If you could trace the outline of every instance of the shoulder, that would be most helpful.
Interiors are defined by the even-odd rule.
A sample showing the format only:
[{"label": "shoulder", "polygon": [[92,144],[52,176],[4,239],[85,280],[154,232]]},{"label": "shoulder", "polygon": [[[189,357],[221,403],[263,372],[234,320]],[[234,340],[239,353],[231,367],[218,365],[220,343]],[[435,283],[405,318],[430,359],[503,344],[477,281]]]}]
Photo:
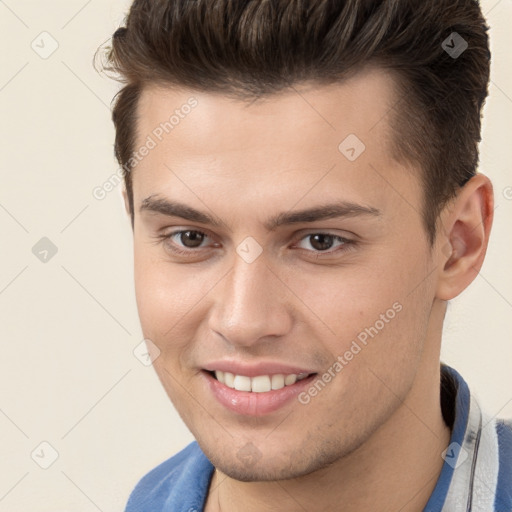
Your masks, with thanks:
[{"label": "shoulder", "polygon": [[162,463],[153,469],[140,480],[130,495],[125,512],[152,512],[192,509],[196,507],[201,510],[205,499],[213,470],[213,466],[203,453],[195,440],[180,452]]}]

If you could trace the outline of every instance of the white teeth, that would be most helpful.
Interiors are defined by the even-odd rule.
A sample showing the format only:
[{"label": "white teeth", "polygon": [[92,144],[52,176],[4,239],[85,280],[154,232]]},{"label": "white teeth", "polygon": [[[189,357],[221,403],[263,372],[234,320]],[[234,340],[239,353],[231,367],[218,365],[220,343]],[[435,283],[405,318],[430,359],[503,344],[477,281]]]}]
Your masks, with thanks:
[{"label": "white teeth", "polygon": [[310,375],[306,373],[283,375],[284,374],[266,375],[262,375],[254,377],[250,377],[241,375],[236,375],[229,372],[215,371],[215,378],[228,387],[240,391],[250,391],[258,393],[267,392],[271,390],[279,390],[286,386],[293,385],[294,383],[307,377]]},{"label": "white teeth", "polygon": [[251,379],[251,390],[254,392],[266,392],[271,390],[271,384],[270,377],[266,375],[261,375],[263,376],[258,376]]},{"label": "white teeth", "polygon": [[234,376],[232,373],[228,372],[224,372],[224,384],[229,387],[232,388],[234,388]]},{"label": "white teeth", "polygon": [[272,389],[274,390],[283,388],[285,385],[285,380],[284,375],[280,374],[277,374],[272,376],[271,385]]},{"label": "white teeth", "polygon": [[295,374],[290,374],[285,377],[285,384],[286,386],[291,385],[295,383],[297,379],[297,375]]},{"label": "white teeth", "polygon": [[234,378],[234,389],[238,390],[239,391],[251,391],[251,378],[246,376],[236,375]]}]

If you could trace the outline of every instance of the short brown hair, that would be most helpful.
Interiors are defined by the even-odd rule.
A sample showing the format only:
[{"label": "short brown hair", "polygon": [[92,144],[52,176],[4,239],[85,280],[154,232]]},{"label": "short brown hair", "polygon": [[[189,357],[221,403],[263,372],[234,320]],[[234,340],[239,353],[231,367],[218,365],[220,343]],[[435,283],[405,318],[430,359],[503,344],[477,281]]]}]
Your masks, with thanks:
[{"label": "short brown hair", "polygon": [[[422,213],[425,227],[431,243],[435,240],[437,216],[447,201],[476,173],[481,124],[481,110],[487,94],[490,62],[487,26],[476,0],[134,0],[125,21],[125,25],[116,31],[104,54],[103,70],[113,74],[125,84],[115,98],[113,117],[116,131],[115,154],[120,165],[128,171],[136,135],[136,111],[139,98],[145,85],[183,86],[202,91],[215,91],[242,99],[254,99],[305,81],[323,84],[337,82],[367,65],[375,65],[393,72],[398,86],[398,100],[389,119],[393,135],[392,153],[396,160],[420,166],[424,198]],[[125,181],[133,221],[133,193],[131,172],[125,172]],[[467,49],[457,56],[449,51],[456,43],[467,44]]]}]

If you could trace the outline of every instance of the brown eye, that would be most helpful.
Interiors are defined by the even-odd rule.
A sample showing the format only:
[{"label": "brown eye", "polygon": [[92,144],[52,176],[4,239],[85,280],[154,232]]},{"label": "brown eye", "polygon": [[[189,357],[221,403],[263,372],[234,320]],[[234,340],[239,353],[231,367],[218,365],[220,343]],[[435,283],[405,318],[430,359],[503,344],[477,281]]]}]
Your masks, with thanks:
[{"label": "brown eye", "polygon": [[315,234],[313,235],[309,235],[310,243],[311,247],[312,247],[316,250],[320,251],[324,251],[329,249],[333,247],[335,237],[331,235],[325,234]]},{"label": "brown eye", "polygon": [[353,242],[338,235],[322,232],[318,232],[309,234],[303,237],[297,245],[298,247],[318,256],[323,253],[327,255],[332,255],[336,253],[340,253],[353,245]]},{"label": "brown eye", "polygon": [[203,242],[206,236],[205,234],[198,231],[182,231],[179,235],[179,239],[182,245],[187,248],[196,248],[200,246]]}]

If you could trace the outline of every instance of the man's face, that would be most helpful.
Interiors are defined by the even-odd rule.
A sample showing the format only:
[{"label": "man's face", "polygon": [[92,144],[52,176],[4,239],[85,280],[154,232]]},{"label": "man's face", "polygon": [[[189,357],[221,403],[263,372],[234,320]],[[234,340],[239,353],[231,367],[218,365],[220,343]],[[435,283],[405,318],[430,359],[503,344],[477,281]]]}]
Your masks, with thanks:
[{"label": "man's face", "polygon": [[[402,166],[391,158],[388,114],[396,100],[391,77],[377,70],[364,72],[339,85],[308,88],[301,87],[251,104],[218,95],[186,90],[147,88],[140,100],[137,149],[151,137],[156,142],[133,173],[135,216],[134,234],[136,295],[143,333],[161,351],[153,364],[168,395],[207,456],[221,471],[240,480],[262,480],[294,477],[317,470],[355,450],[393,416],[414,387],[416,374],[425,357],[435,284],[432,257],[420,214],[422,199],[418,170]],[[158,127],[178,109],[179,121],[163,137]],[[215,369],[241,376],[224,376],[224,385],[212,375]],[[192,96],[194,108],[182,108]],[[303,374],[296,383],[292,374]]]}]

